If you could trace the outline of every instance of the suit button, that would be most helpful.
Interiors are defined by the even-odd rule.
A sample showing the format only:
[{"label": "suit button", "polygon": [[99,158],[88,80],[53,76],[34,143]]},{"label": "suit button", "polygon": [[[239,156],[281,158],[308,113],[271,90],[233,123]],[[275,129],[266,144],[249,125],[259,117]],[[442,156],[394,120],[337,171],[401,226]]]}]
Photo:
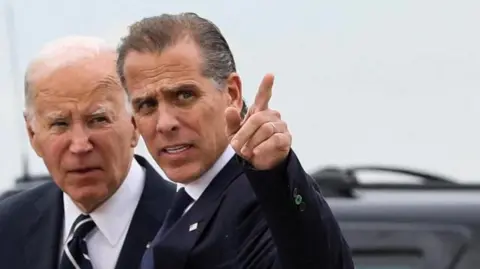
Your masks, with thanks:
[{"label": "suit button", "polygon": [[301,204],[303,200],[302,196],[297,194],[295,197],[295,203],[297,206]]}]

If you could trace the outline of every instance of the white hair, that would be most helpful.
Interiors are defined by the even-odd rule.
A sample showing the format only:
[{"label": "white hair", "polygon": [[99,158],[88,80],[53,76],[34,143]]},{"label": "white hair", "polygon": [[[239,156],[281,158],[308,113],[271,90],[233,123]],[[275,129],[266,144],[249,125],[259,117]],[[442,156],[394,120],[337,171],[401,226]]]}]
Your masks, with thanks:
[{"label": "white hair", "polygon": [[[50,42],[46,44],[28,65],[25,74],[24,88],[25,92],[25,111],[26,115],[33,116],[32,109],[32,103],[31,88],[32,82],[40,77],[48,75],[58,69],[84,59],[93,58],[102,53],[116,53],[116,47],[103,39],[97,37],[87,36],[67,36]],[[126,91],[125,90],[126,107],[128,112],[131,113],[131,106]]]}]

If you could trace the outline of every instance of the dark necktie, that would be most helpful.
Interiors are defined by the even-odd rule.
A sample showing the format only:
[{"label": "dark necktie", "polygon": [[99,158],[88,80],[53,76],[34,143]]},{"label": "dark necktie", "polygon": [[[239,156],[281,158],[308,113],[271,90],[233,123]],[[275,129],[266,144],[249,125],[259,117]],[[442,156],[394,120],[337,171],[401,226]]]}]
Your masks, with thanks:
[{"label": "dark necktie", "polygon": [[162,235],[166,233],[182,216],[186,208],[194,201],[193,198],[188,195],[184,188],[181,188],[176,194],[171,207],[158,234],[155,237],[151,244],[151,247],[147,249],[142,259],[141,264],[141,269],[154,269],[153,248],[160,239]]},{"label": "dark necktie", "polygon": [[88,252],[85,240],[86,235],[96,226],[93,220],[90,216],[81,214],[75,221],[71,228],[67,242],[63,252],[60,264],[60,269],[93,269]]},{"label": "dark necktie", "polygon": [[173,201],[172,206],[167,214],[167,215],[162,228],[163,233],[167,232],[181,217],[183,214],[185,210],[193,201],[193,200],[190,195],[186,192],[184,188],[180,188],[177,192]]}]

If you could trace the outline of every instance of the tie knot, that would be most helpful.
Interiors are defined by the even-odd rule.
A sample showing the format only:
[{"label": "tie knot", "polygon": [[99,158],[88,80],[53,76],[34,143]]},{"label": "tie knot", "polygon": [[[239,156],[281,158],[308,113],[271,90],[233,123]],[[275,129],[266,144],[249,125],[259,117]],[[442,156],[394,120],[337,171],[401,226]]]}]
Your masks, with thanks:
[{"label": "tie knot", "polygon": [[77,218],[73,224],[70,231],[70,236],[75,237],[83,238],[96,226],[92,218],[88,215],[83,214],[78,217]]},{"label": "tie knot", "polygon": [[173,211],[179,210],[183,211],[189,204],[193,202],[193,198],[184,190],[186,189],[182,187],[182,188],[178,190],[175,196],[173,203],[172,210],[173,208],[177,209]]}]

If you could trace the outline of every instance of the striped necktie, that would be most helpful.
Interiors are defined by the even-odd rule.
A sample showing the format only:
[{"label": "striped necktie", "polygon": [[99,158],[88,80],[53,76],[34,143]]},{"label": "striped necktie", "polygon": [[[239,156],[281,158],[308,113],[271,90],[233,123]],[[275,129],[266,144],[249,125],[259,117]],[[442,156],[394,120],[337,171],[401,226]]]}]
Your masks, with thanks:
[{"label": "striped necktie", "polygon": [[96,226],[93,220],[90,216],[81,214],[75,221],[71,228],[62,256],[59,269],[93,269],[88,252],[85,239],[86,235]]}]

